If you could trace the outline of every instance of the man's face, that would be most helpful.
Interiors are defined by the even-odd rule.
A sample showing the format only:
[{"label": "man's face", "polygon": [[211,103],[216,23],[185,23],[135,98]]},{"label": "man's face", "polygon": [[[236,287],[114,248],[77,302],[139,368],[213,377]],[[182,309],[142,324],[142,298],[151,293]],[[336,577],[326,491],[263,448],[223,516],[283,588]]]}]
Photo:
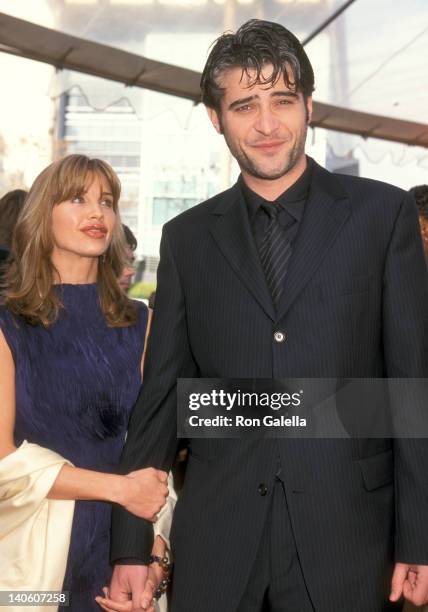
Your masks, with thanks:
[{"label": "man's face", "polygon": [[132,249],[128,245],[126,248],[126,264],[118,281],[121,288],[126,292],[130,289],[135,272],[135,266],[134,268],[135,260],[135,255]]},{"label": "man's face", "polygon": [[[312,111],[312,99],[308,96],[306,103],[302,93],[288,88],[281,76],[273,86],[269,84],[265,85],[257,83],[249,87],[255,75],[255,71],[250,70],[247,75],[240,67],[227,70],[221,75],[220,84],[225,89],[221,102],[221,109],[219,113],[212,109],[208,109],[209,116],[216,130],[224,135],[227,144],[232,154],[237,160],[242,172],[260,179],[274,180],[280,178],[292,170],[304,155],[304,150],[308,124]],[[263,75],[265,79],[271,74],[272,66],[266,65]]]},{"label": "man's face", "polygon": [[419,218],[420,225],[424,248],[427,261],[428,263],[428,219],[420,215]]}]

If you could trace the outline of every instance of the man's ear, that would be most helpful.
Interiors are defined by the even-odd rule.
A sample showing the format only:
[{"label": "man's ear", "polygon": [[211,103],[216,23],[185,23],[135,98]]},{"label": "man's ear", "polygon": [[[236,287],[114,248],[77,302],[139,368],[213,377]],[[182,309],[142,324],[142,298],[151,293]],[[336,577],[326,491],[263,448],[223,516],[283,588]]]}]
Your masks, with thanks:
[{"label": "man's ear", "polygon": [[309,125],[312,119],[313,107],[313,101],[312,96],[308,96],[306,99],[306,108],[307,120],[307,124]]},{"label": "man's ear", "polygon": [[207,113],[211,122],[213,125],[218,134],[222,134],[221,122],[219,116],[217,112],[214,108],[206,107]]}]

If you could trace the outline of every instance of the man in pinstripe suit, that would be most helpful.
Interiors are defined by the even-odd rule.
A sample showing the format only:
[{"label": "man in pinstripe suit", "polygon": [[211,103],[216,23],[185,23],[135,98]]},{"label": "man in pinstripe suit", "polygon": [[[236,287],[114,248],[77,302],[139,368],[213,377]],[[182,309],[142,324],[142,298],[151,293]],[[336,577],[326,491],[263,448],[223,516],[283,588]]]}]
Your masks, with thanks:
[{"label": "man in pinstripe suit", "polygon": [[[203,100],[215,129],[223,134],[242,171],[237,185],[166,223],[162,237],[155,313],[142,392],[132,415],[122,465],[125,472],[150,465],[169,470],[176,452],[176,381],[178,377],[231,378],[340,377],[428,377],[427,276],[414,201],[402,190],[375,181],[332,175],[305,156],[304,145],[312,108],[313,71],[299,40],[281,26],[253,19],[235,33],[222,36],[213,47],[202,77]],[[171,536],[175,564],[171,612],[308,612],[378,612],[402,608],[401,595],[419,605],[428,600],[428,443],[424,440],[359,439],[189,440],[189,462],[183,491],[176,507]],[[131,592],[135,610],[142,610],[139,599],[145,581],[152,540],[152,526],[118,508],[113,512],[112,561],[116,563],[111,588],[111,599],[126,599]]]}]

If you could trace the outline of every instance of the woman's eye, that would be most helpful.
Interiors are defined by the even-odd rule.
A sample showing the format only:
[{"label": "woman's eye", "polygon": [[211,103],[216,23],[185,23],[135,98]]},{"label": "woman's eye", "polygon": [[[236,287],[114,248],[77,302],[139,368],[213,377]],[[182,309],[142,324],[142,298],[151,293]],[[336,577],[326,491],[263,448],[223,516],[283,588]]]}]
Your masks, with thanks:
[{"label": "woman's eye", "polygon": [[71,198],[71,202],[74,203],[82,203],[84,202],[84,198],[81,196],[75,196]]},{"label": "woman's eye", "polygon": [[113,206],[113,201],[110,199],[103,199],[101,202],[101,204],[107,207],[112,208]]}]

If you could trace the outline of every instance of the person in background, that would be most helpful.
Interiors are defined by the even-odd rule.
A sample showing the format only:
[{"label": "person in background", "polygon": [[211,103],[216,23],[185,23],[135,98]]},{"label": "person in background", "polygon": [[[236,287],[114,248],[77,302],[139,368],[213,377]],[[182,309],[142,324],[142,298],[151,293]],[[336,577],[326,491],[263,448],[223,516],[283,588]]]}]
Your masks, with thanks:
[{"label": "person in background", "polygon": [[126,242],[125,254],[126,258],[126,262],[119,279],[119,284],[126,294],[129,290],[135,273],[135,251],[137,247],[137,240],[130,228],[126,225],[122,223]]},{"label": "person in background", "polygon": [[[50,165],[38,176],[30,190],[16,227],[12,247],[14,257],[6,274],[4,294],[0,312],[0,590],[65,590],[72,595],[68,612],[94,612],[99,609],[95,597],[110,579],[111,568],[108,562],[111,503],[119,504],[135,515],[154,522],[167,497],[166,474],[150,468],[116,475],[131,409],[137,398],[142,378],[142,360],[147,321],[147,308],[143,303],[130,300],[119,287],[117,279],[124,265],[126,254],[118,207],[120,186],[117,176],[107,163],[81,155],[71,155]],[[159,537],[153,553],[163,557],[165,549]],[[151,609],[152,590],[148,590],[143,603],[146,610]],[[76,500],[73,517],[72,500]]]},{"label": "person in background", "polygon": [[419,215],[419,219],[426,260],[428,265],[428,185],[424,184],[425,185],[416,186],[410,189],[409,191],[415,198],[418,209]]},{"label": "person in background", "polygon": [[13,232],[26,197],[28,192],[20,189],[16,189],[5,194],[0,200],[0,266],[3,267],[6,261],[9,256]]}]

